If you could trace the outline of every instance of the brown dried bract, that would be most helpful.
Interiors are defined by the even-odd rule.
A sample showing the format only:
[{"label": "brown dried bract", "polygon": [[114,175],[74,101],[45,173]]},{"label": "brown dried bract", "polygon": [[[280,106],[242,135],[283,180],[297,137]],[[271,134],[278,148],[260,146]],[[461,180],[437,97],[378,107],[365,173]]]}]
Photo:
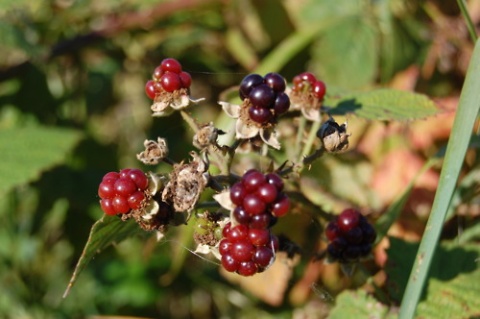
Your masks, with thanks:
[{"label": "brown dried bract", "polygon": [[167,157],[169,152],[166,140],[162,138],[158,137],[157,141],[151,140],[145,140],[144,143],[145,150],[137,155],[137,159],[143,163],[147,165],[156,165],[166,157]]},{"label": "brown dried bract", "polygon": [[349,145],[348,137],[351,135],[346,132],[347,127],[347,123],[340,125],[332,118],[323,123],[317,133],[317,136],[321,141],[325,150],[331,153],[339,153],[343,152],[347,150]]},{"label": "brown dried bract", "polygon": [[304,117],[309,120],[317,122],[320,121],[321,109],[323,104],[323,100],[320,100],[316,97],[310,92],[299,92],[292,90],[289,93],[292,109],[296,109],[301,111]]},{"label": "brown dried bract", "polygon": [[166,186],[162,194],[162,200],[173,205],[174,210],[177,212],[190,212],[194,207],[197,202],[200,195],[206,187],[208,180],[207,165],[194,151],[189,154],[194,158],[191,162],[187,164],[182,163],[174,165],[174,169],[170,176],[170,180]]},{"label": "brown dried bract", "polygon": [[196,134],[194,135],[193,140],[193,145],[198,148],[201,149],[208,147],[210,145],[217,145],[217,139],[218,135],[223,133],[213,126],[213,123],[209,123],[209,124],[202,126]]}]

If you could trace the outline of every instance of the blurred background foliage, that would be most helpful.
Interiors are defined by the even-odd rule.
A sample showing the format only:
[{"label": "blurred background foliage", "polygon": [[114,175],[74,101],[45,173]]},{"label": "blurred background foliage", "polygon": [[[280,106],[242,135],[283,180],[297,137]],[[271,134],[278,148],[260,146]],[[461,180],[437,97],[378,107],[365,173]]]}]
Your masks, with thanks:
[{"label": "blurred background foliage", "polygon": [[[378,244],[374,259],[352,278],[345,279],[336,265],[308,262],[325,245],[314,207],[298,204],[295,211],[275,228],[279,233],[287,231],[305,252],[277,304],[255,295],[255,288],[242,289],[219,274],[217,266],[191,254],[191,226],[173,230],[160,245],[148,233],[128,239],[98,255],[87,267],[66,300],[61,298],[94,221],[102,216],[96,192],[100,179],[106,172],[128,167],[144,168],[136,159],[145,138],[165,137],[169,141],[172,159],[187,159],[193,132],[184,125],[178,113],[166,118],[152,118],[143,85],[164,57],[176,57],[193,77],[192,97],[206,97],[206,102],[190,111],[199,122],[214,121],[222,130],[230,127],[216,102],[221,94],[251,72],[279,71],[288,79],[308,69],[331,86],[347,90],[366,90],[380,86],[419,91],[435,98],[442,111],[439,116],[416,122],[377,122],[348,117],[352,138],[351,151],[341,156],[326,156],[301,177],[300,187],[308,199],[326,211],[337,213],[348,205],[357,207],[375,220],[399,197],[429,158],[441,151],[448,137],[458,97],[473,46],[455,1],[351,0],[229,0],[178,0],[172,1],[94,0],[6,1],[0,1],[0,150],[4,159],[0,165],[0,222],[2,226],[0,233],[0,318],[100,318],[107,315],[173,318],[324,318],[334,306],[334,296],[348,288],[380,289],[387,279],[384,270],[388,238]],[[401,214],[388,233],[403,239],[419,240],[438,181],[438,168],[430,169],[417,180]],[[465,175],[469,177],[456,195],[445,238],[458,238],[458,229],[473,229],[468,240],[478,240],[478,160],[473,149],[466,158]],[[480,20],[480,2],[471,0],[468,4],[474,23]],[[383,303],[395,305],[395,301],[384,295]],[[289,126],[284,123],[284,135],[288,138]],[[159,171],[168,172],[169,166],[160,166]]]}]

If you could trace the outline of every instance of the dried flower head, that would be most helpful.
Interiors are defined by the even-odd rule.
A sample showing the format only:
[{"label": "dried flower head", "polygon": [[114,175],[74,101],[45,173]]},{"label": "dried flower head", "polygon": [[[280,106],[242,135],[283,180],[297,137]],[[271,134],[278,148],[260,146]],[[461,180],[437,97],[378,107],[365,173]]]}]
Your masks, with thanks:
[{"label": "dried flower head", "polygon": [[158,137],[157,141],[151,140],[145,140],[144,143],[145,150],[137,155],[137,159],[143,163],[147,165],[155,165],[168,156],[168,152],[169,152],[166,140],[162,138]]},{"label": "dried flower head", "polygon": [[235,125],[236,137],[238,139],[251,139],[258,136],[261,138],[264,143],[276,149],[280,149],[281,146],[277,138],[277,133],[275,130],[275,123],[269,122],[262,124],[256,122],[250,119],[248,112],[250,105],[249,99],[245,99],[241,105],[232,104],[227,102],[218,101],[227,115],[237,120]]},{"label": "dried flower head", "polygon": [[201,149],[208,147],[210,145],[217,145],[217,139],[218,135],[224,133],[221,131],[214,127],[212,122],[210,122],[210,123],[201,127],[198,132],[194,135],[193,140],[193,145],[198,148]]},{"label": "dried flower head", "polygon": [[297,91],[287,88],[287,91],[290,97],[291,105],[291,109],[296,110],[300,110],[302,114],[306,119],[311,121],[318,122],[321,120],[321,109],[323,102],[323,100],[318,99],[312,92],[308,91]]},{"label": "dried flower head", "polygon": [[187,164],[182,163],[174,165],[174,169],[170,175],[170,180],[163,191],[162,196],[162,200],[173,205],[174,210],[177,212],[190,212],[194,207],[197,202],[200,195],[207,185],[209,178],[207,164],[202,160],[198,154],[192,151],[190,154],[193,158],[191,162]]},{"label": "dried flower head", "polygon": [[321,141],[324,148],[327,152],[334,153],[340,153],[346,151],[349,145],[348,137],[351,135],[346,132],[347,128],[347,123],[340,125],[332,118],[331,118],[324,123],[317,132],[317,136]]}]

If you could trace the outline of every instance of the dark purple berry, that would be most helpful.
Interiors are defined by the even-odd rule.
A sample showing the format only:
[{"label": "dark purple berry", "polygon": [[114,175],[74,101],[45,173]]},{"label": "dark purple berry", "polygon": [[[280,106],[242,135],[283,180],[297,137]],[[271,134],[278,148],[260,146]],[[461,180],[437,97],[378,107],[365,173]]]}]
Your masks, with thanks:
[{"label": "dark purple berry", "polygon": [[342,255],[344,259],[351,262],[356,261],[358,260],[361,254],[361,251],[360,246],[353,245],[349,245],[343,252]]},{"label": "dark purple berry", "polygon": [[270,174],[266,174],[265,177],[267,181],[267,183],[274,185],[277,189],[278,192],[282,191],[284,187],[284,184],[282,178],[278,175],[274,173],[268,173]]},{"label": "dark purple berry", "polygon": [[356,227],[351,229],[343,235],[350,245],[351,244],[356,245],[361,243],[363,239],[363,233],[361,229],[362,228]]},{"label": "dark purple berry", "polygon": [[246,191],[244,187],[241,182],[236,182],[230,189],[230,198],[233,203],[238,206],[238,205],[242,205],[244,197],[245,197],[246,193]]},{"label": "dark purple berry", "polygon": [[253,88],[263,83],[263,77],[258,74],[248,74],[241,82],[239,92],[240,96],[242,100],[247,97],[248,97]]},{"label": "dark purple berry", "polygon": [[264,76],[264,83],[268,85],[270,87],[276,92],[284,92],[286,87],[286,81],[283,76],[277,73],[273,72],[269,73]]},{"label": "dark purple berry", "polygon": [[258,215],[255,215],[251,217],[249,225],[250,228],[261,229],[266,229],[272,226],[271,224],[272,220],[274,217],[269,214],[262,214]]},{"label": "dark purple berry", "polygon": [[249,224],[251,217],[249,213],[247,213],[245,209],[241,206],[237,206],[234,210],[233,212],[233,216],[238,223],[246,225]]},{"label": "dark purple berry", "polygon": [[262,84],[257,86],[252,89],[249,95],[250,102],[255,106],[262,108],[269,108],[274,103],[276,96],[276,95],[272,88],[271,88],[265,84]]},{"label": "dark purple berry", "polygon": [[254,105],[253,105],[248,109],[249,117],[255,122],[261,124],[267,123],[273,116],[270,110],[266,108],[259,107]]},{"label": "dark purple berry", "polygon": [[278,93],[274,103],[274,111],[276,115],[279,115],[284,113],[287,112],[290,106],[290,100],[287,94],[282,92],[283,93]]},{"label": "dark purple berry", "polygon": [[260,246],[262,247],[257,247],[253,257],[253,261],[260,267],[264,268],[270,265],[273,261],[275,256],[274,253],[270,247],[264,246]]}]

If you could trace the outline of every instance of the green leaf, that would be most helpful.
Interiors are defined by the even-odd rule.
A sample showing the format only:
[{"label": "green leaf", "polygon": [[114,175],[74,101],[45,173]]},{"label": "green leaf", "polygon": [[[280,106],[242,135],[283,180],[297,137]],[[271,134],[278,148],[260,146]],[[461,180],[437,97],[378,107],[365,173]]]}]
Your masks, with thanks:
[{"label": "green leaf", "polygon": [[[462,274],[449,281],[443,281],[436,279],[430,280],[428,287],[426,300],[419,303],[417,313],[418,317],[427,319],[446,318],[478,318],[480,311],[480,268],[475,271],[467,274]],[[470,260],[470,264],[479,263],[474,260]]]},{"label": "green leaf", "polygon": [[411,92],[391,89],[377,89],[369,92],[339,96],[328,96],[325,102],[325,105],[332,108],[329,114],[336,115],[340,115],[353,114],[359,117],[374,120],[410,120],[423,118],[437,114],[439,110],[433,101],[425,95]]},{"label": "green leaf", "polygon": [[334,27],[327,30],[314,45],[312,53],[313,58],[311,66],[314,72],[325,82],[351,89],[366,87],[374,81],[377,75],[378,55],[377,32],[372,22],[361,16],[353,16],[345,19]]},{"label": "green leaf", "polygon": [[98,253],[110,245],[115,243],[119,243],[126,238],[141,232],[141,230],[134,220],[123,221],[117,216],[111,216],[105,215],[92,226],[88,240],[78,261],[67,288],[63,296],[65,298],[69,293],[76,281],[79,275],[85,268],[92,258]]},{"label": "green leaf", "polygon": [[389,309],[387,307],[378,301],[372,296],[368,294],[363,290],[350,291],[348,290],[341,293],[336,299],[336,304],[329,314],[328,319],[341,319],[352,318],[359,319],[382,318],[392,318],[388,315]]},{"label": "green leaf", "polygon": [[[453,293],[444,295],[445,301],[436,305],[439,308],[445,308],[446,312],[449,306],[461,302],[462,298],[466,297],[468,286],[474,285],[478,286],[478,280],[471,279],[471,283],[466,285],[462,291],[455,291],[458,282],[469,281],[461,278],[464,276],[472,276],[477,279],[479,269],[477,260],[480,255],[480,246],[473,244],[464,244],[460,246],[455,243],[443,243],[436,252],[429,275],[435,279],[430,280],[429,287],[426,296],[427,300],[434,300],[439,297],[436,291],[431,288],[430,284],[436,281],[442,281],[443,288]],[[397,238],[390,237],[390,246],[387,251],[388,259],[386,270],[388,278],[387,287],[390,296],[397,301],[401,301],[409,276],[409,272],[414,262],[416,253],[418,249],[418,243],[409,243]],[[446,318],[457,318],[458,316],[439,316]],[[478,307],[476,312],[480,312],[480,307]],[[478,291],[479,287],[471,291]]]},{"label": "green leaf", "polygon": [[28,127],[24,128],[16,128],[0,130],[0,154],[2,154],[2,165],[0,165],[0,194],[4,193],[15,186],[23,184],[38,178],[42,172],[57,164],[62,163],[67,155],[80,139],[82,135],[77,131],[69,129],[64,129],[40,127]]}]

